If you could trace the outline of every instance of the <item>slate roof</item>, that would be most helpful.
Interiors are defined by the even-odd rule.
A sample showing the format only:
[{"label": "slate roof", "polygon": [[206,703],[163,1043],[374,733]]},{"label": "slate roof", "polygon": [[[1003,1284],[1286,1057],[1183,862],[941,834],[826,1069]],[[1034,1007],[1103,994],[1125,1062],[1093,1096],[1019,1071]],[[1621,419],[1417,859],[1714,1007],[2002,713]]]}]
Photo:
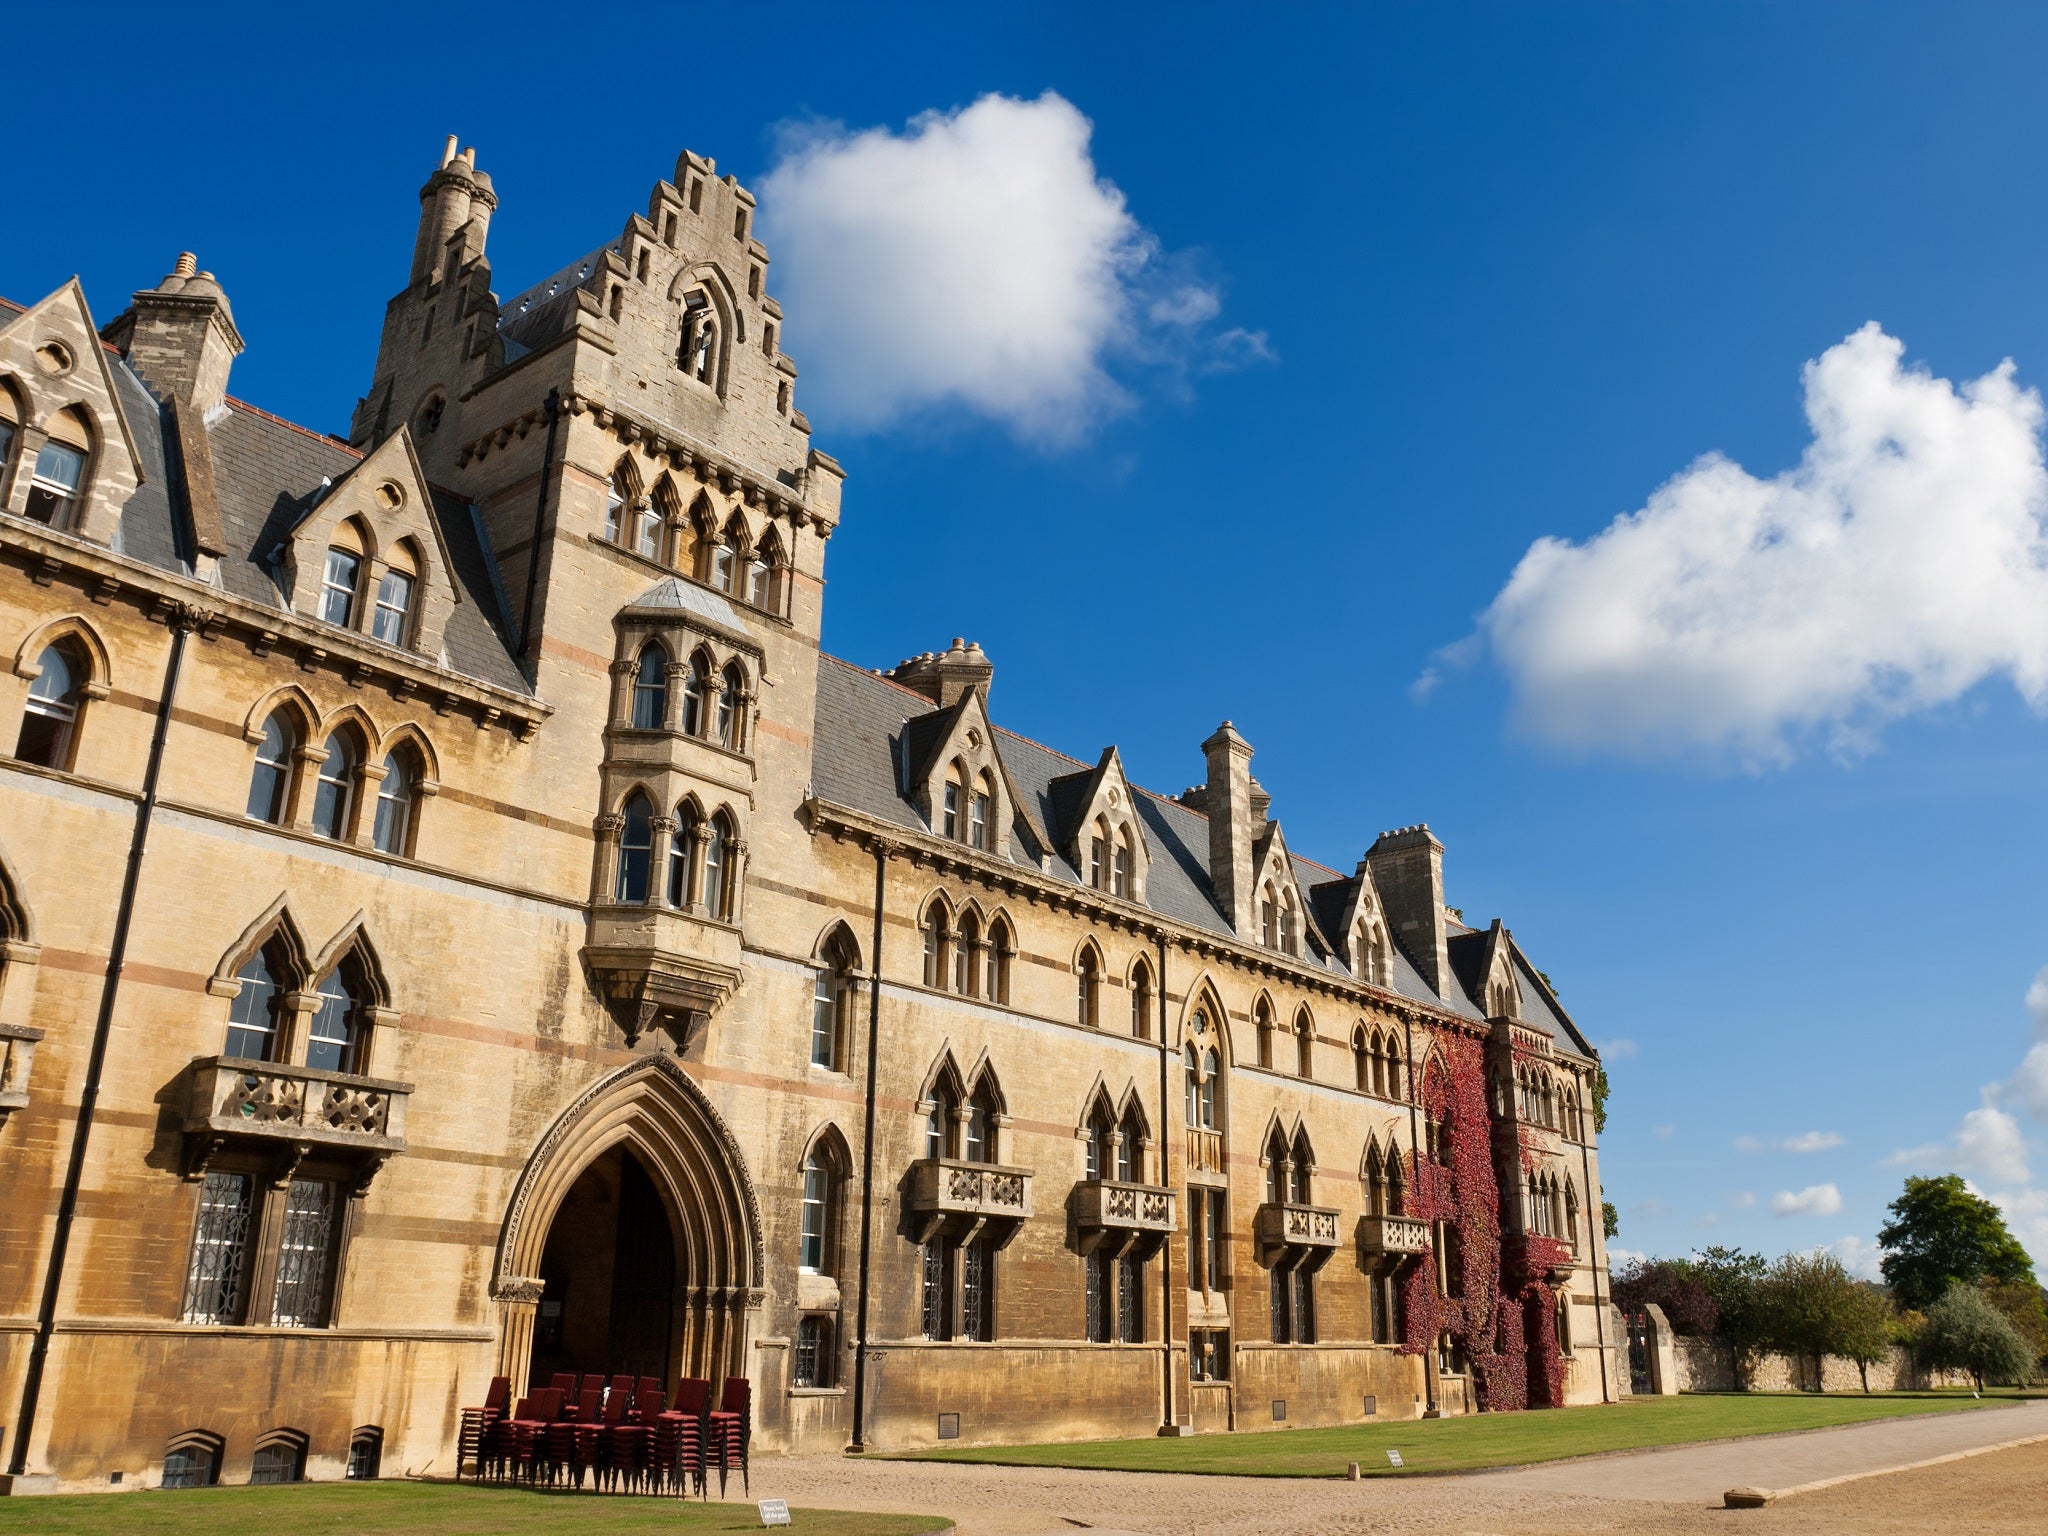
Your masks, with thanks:
[{"label": "slate roof", "polygon": [[[821,657],[814,735],[812,791],[817,797],[911,831],[930,831],[907,793],[915,765],[928,753],[952,712],[884,677],[828,655]],[[1217,935],[1230,936],[1233,928],[1217,903],[1208,871],[1208,819],[1194,809],[1133,786],[1135,808],[1146,837],[1149,862],[1147,905],[1160,915]],[[995,743],[1014,784],[1042,826],[1063,830],[1077,811],[1079,787],[1091,781],[1093,766],[997,727]],[[1290,852],[1298,880],[1323,931],[1335,942],[1351,880]],[[1434,993],[1398,942],[1392,957],[1392,990],[1401,996],[1480,1021],[1484,1014],[1455,980],[1445,995]],[[1084,883],[1063,848],[1050,851],[1043,867],[1054,879]],[[1028,838],[1012,839],[1011,862],[1038,870]],[[1309,961],[1341,976],[1350,974],[1341,957],[1317,955]],[[1556,1032],[1590,1055],[1582,1036],[1566,1022],[1558,1021]],[[1485,934],[1461,929],[1459,939],[1484,940]],[[1538,1017],[1546,1021],[1556,1018],[1545,1005]],[[1525,997],[1539,990],[1529,983]]]},{"label": "slate roof", "polygon": [[[218,585],[228,594],[284,612],[289,607],[276,575],[277,553],[321,489],[323,479],[338,480],[361,461],[357,451],[230,397],[207,431],[227,551],[219,563]],[[505,608],[484,534],[466,502],[435,487],[432,511],[449,554],[459,598],[444,630],[445,664],[451,671],[530,697],[532,689],[514,657]],[[145,480],[122,510],[116,548],[143,563],[188,576],[193,573],[182,505],[174,507],[172,497],[183,493],[167,463],[166,416],[124,359],[109,355],[117,396],[134,434]]]}]

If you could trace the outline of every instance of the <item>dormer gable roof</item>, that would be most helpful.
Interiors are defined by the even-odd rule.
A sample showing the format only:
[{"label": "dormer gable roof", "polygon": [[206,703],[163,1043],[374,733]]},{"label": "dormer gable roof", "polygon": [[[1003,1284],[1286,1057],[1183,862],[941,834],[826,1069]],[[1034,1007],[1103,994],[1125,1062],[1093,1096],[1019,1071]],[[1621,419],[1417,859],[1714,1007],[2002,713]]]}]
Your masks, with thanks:
[{"label": "dormer gable roof", "polygon": [[1051,845],[1014,780],[988,716],[984,697],[978,690],[966,692],[952,704],[907,720],[903,729],[904,792],[917,802],[929,823],[935,820],[930,788],[947,764],[957,757],[992,767],[1000,780],[1010,819],[1027,833],[1032,846],[1023,853],[1030,862]]},{"label": "dormer gable roof", "polygon": [[70,409],[85,417],[92,433],[92,456],[81,519],[70,531],[100,544],[113,543],[122,507],[145,477],[145,464],[133,429],[120,403],[111,360],[96,329],[79,280],[74,276],[59,288],[15,315],[0,309],[0,371],[19,398],[26,428],[47,433],[59,414]]}]

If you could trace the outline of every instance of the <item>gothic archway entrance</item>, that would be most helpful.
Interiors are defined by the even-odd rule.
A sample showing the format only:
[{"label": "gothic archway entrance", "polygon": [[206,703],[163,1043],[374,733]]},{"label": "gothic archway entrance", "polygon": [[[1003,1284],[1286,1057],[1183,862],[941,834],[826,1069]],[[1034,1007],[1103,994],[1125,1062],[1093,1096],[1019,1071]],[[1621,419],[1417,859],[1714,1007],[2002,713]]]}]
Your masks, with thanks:
[{"label": "gothic archway entrance", "polygon": [[540,1268],[544,1288],[536,1315],[529,1381],[545,1382],[557,1372],[625,1374],[668,1380],[679,1348],[675,1288],[678,1269],[678,1232],[662,1193],[639,1157],[626,1145],[616,1145],[579,1174],[551,1222]]},{"label": "gothic archway entrance", "polygon": [[765,1295],[759,1206],[732,1133],[695,1083],[669,1057],[650,1055],[621,1068],[587,1090],[550,1126],[519,1176],[501,1234],[491,1292],[498,1306],[499,1372],[513,1378],[516,1391],[559,1370],[601,1370],[677,1378],[747,1375],[750,1324]]}]

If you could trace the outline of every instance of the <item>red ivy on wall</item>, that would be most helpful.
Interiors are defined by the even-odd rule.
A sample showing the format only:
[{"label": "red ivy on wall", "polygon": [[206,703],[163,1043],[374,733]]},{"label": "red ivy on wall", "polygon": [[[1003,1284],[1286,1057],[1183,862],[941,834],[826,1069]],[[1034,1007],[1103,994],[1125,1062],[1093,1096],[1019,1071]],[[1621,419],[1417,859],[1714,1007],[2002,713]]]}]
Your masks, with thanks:
[{"label": "red ivy on wall", "polygon": [[1444,1035],[1420,1085],[1423,1115],[1443,1129],[1437,1162],[1420,1155],[1408,1184],[1407,1215],[1444,1224],[1456,1237],[1450,1296],[1439,1296],[1433,1258],[1412,1265],[1404,1282],[1405,1353],[1428,1354],[1445,1332],[1462,1348],[1471,1368],[1476,1407],[1497,1412],[1529,1406],[1533,1362],[1537,1401],[1555,1405],[1562,1401],[1562,1364],[1555,1339],[1554,1298],[1546,1279],[1552,1262],[1569,1262],[1569,1246],[1553,1239],[1516,1235],[1504,1254],[1483,1042],[1465,1036]]}]

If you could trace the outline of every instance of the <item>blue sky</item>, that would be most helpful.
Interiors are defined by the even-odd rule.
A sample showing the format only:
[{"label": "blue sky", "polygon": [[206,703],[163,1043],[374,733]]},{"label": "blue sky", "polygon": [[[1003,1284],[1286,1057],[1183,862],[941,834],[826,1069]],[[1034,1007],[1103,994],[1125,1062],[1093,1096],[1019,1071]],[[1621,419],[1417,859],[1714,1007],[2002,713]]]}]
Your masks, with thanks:
[{"label": "blue sky", "polygon": [[[0,292],[29,301],[78,271],[103,322],[188,247],[223,279],[248,342],[233,391],[315,427],[343,430],[410,252],[418,189],[450,131],[475,145],[501,196],[489,249],[507,295],[613,236],[688,145],[756,188],[814,439],[850,469],[845,521],[831,548],[828,647],[873,666],[968,635],[996,660],[995,713],[1016,730],[1086,758],[1115,741],[1139,780],[1170,792],[1200,777],[1202,737],[1231,716],[1295,848],[1348,871],[1379,829],[1426,819],[1446,842],[1449,895],[1473,921],[1504,917],[1609,1057],[1615,1092],[1602,1161],[1629,1250],[1834,1245],[1859,1266],[1905,1171],[1959,1169],[2006,1202],[2036,1255],[2048,1261],[2048,1161],[2032,1170],[2048,1106],[2047,986],[2042,894],[2047,653],[2037,389],[2048,379],[2045,15],[2019,6],[941,7],[875,12],[785,3],[725,30],[705,9],[499,9],[490,25],[423,23],[416,12],[137,11],[126,37],[16,18],[13,57],[105,65],[23,70],[0,105],[17,157]],[[1829,356],[1812,401],[1835,424],[1809,463],[1808,363]],[[1549,537],[1558,559],[1496,603],[1532,543]],[[1648,527],[1593,541],[1666,488]],[[1687,472],[1707,452],[1748,471]]]}]

